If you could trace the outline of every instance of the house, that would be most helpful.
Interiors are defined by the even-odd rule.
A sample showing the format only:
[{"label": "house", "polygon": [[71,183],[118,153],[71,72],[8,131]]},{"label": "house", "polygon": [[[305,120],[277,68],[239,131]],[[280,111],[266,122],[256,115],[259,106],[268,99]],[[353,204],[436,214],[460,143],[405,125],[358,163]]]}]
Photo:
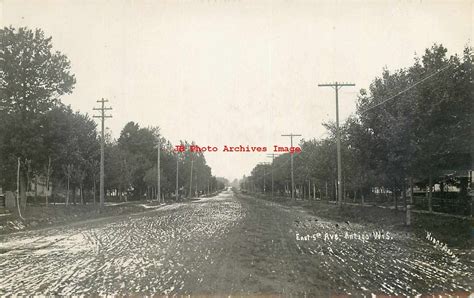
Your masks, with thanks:
[{"label": "house", "polygon": [[30,191],[27,192],[27,197],[44,196],[51,196],[53,188],[52,183],[53,182],[49,181],[49,187],[46,187],[46,178],[42,177],[38,177],[38,181],[33,180],[30,184]]}]

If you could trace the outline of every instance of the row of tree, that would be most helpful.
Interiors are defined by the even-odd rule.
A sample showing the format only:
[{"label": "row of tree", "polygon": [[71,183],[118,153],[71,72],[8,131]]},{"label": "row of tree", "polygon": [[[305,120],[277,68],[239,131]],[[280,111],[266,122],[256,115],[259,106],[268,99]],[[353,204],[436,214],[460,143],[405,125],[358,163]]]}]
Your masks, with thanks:
[{"label": "row of tree", "polygon": [[[396,198],[405,194],[410,185],[416,184],[427,189],[429,193],[430,209],[433,183],[441,184],[441,192],[448,180],[457,183],[461,190],[460,197],[466,197],[469,182],[466,173],[473,169],[471,157],[473,152],[473,107],[474,73],[472,48],[466,47],[462,55],[447,56],[447,48],[436,44],[425,51],[421,58],[416,57],[413,66],[391,72],[385,68],[381,76],[374,79],[368,90],[361,89],[357,99],[357,112],[341,124],[341,151],[342,155],[344,195],[359,199],[377,192],[389,193]],[[335,198],[337,173],[336,152],[336,129],[334,123],[325,123],[328,137],[321,139],[303,140],[300,145],[302,152],[294,155],[295,183],[299,196]],[[252,171],[251,175],[241,182],[241,187],[262,191],[266,182],[266,191],[270,191],[270,180],[273,173],[275,191],[282,194],[289,194],[291,189],[289,153],[277,157],[272,164],[259,164]]]},{"label": "row of tree", "polygon": [[[99,176],[100,144],[96,123],[86,114],[75,112],[60,102],[61,96],[72,93],[76,80],[70,69],[70,61],[66,56],[52,49],[51,37],[46,37],[42,30],[36,29],[6,27],[0,30],[0,186],[4,191],[9,190],[15,191],[19,187],[22,204],[26,204],[27,193],[38,194],[38,185],[46,187],[44,198],[47,204],[50,199],[76,203],[77,197],[81,202],[95,201]],[[161,144],[161,177],[162,193],[169,198],[176,187],[175,179],[177,166],[180,170],[178,181],[180,196],[212,191],[224,187],[223,182],[212,176],[211,170],[202,154],[196,153],[175,154],[170,143],[160,135],[158,127],[140,128],[138,124],[130,122],[123,129],[118,140],[112,140],[109,136],[106,141],[106,189],[108,194],[126,198],[131,197],[136,199],[156,196],[157,166],[157,144]],[[55,191],[52,198],[47,197],[51,188]],[[192,163],[193,173],[189,170]]]},{"label": "row of tree", "polygon": [[161,193],[166,197],[176,196],[176,187],[178,184],[178,196],[183,197],[194,196],[225,188],[226,182],[212,175],[211,168],[207,165],[204,155],[200,152],[191,152],[190,147],[194,143],[180,142],[187,150],[183,152],[177,152],[172,144],[160,135],[158,127],[142,128],[134,122],[129,122],[123,129],[117,141],[107,141],[105,155],[105,167],[106,175],[105,184],[111,195],[115,195],[121,199],[124,195],[129,197],[138,198],[145,196],[154,198],[157,194],[158,144],[160,144],[160,177]]}]

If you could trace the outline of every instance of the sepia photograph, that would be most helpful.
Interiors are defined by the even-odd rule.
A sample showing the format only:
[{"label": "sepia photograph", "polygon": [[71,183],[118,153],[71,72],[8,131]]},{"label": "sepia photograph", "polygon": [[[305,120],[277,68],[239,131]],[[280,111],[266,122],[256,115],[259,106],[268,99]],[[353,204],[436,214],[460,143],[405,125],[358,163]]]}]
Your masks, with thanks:
[{"label": "sepia photograph", "polygon": [[474,297],[474,47],[474,0],[0,0],[0,296],[162,297]]}]

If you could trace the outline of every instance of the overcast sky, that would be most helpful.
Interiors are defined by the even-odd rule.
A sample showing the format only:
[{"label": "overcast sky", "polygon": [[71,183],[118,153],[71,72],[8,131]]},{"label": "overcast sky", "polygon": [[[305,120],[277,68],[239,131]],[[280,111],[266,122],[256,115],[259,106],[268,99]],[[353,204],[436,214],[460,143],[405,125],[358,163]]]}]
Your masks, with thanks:
[{"label": "overcast sky", "polygon": [[[379,75],[384,66],[391,70],[412,65],[415,53],[420,55],[435,42],[446,46],[450,54],[461,53],[464,46],[471,43],[473,34],[473,1],[468,1],[214,1],[64,1],[40,1],[0,0],[1,25],[39,27],[53,38],[53,47],[70,58],[77,83],[73,93],[62,100],[80,112],[91,113],[96,101],[102,97],[111,100],[113,118],[106,122],[116,138],[126,122],[134,121],[143,126],[159,126],[163,135],[175,144],[180,140],[191,140],[202,146],[245,145],[258,146],[289,145],[289,138],[279,136],[284,133],[301,133],[304,138],[323,137],[326,132],[320,123],[335,119],[334,91],[330,88],[317,88],[318,83],[338,81],[353,82],[357,86],[342,88],[340,95],[340,111],[342,120],[354,112],[357,93]],[[249,173],[256,163],[269,160],[264,153],[209,153],[205,155],[215,175],[233,179]]]}]

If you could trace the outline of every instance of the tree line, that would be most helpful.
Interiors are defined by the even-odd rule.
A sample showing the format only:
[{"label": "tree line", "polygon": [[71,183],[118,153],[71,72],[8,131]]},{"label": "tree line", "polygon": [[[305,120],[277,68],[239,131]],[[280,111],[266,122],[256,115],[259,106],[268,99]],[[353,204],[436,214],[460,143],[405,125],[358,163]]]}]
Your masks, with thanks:
[{"label": "tree line", "polygon": [[[160,162],[161,192],[165,198],[176,197],[176,177],[178,177],[178,197],[188,197],[211,192],[225,188],[227,181],[213,175],[202,152],[193,152],[189,149],[179,153],[170,142],[160,135],[158,127],[140,127],[137,123],[129,122],[125,126],[117,140],[107,140],[105,150],[105,167],[106,175],[105,183],[110,195],[125,200],[129,197],[133,198],[148,197],[156,197],[158,169],[157,160],[157,147],[160,143]],[[182,140],[179,145],[189,148],[195,144]]]},{"label": "tree line", "polygon": [[[360,200],[373,196],[380,192],[388,194],[395,200],[401,196],[406,203],[405,196],[408,190],[416,186],[427,190],[429,210],[432,210],[432,196],[434,183],[440,185],[439,191],[446,193],[448,183],[455,185],[460,189],[458,196],[467,200],[467,191],[469,186],[468,171],[473,169],[472,158],[474,138],[472,122],[473,118],[473,52],[471,47],[466,47],[461,55],[447,55],[447,50],[443,45],[434,44],[420,57],[415,57],[413,65],[393,71],[383,69],[382,74],[374,79],[367,90],[362,88],[358,94],[356,112],[340,124],[343,184],[345,199]],[[302,152],[294,155],[295,182],[298,195],[302,197],[335,198],[336,194],[337,164],[336,157],[336,123],[323,123],[327,131],[327,136],[319,139],[302,140],[300,145]],[[270,179],[273,172],[275,193],[289,194],[290,187],[289,154],[284,154],[275,158],[273,164],[260,164],[254,167],[250,175],[241,181],[241,187],[258,191],[262,191],[266,182],[266,191],[270,191]]]},{"label": "tree line", "polygon": [[[100,140],[96,124],[89,115],[73,111],[71,107],[60,102],[62,96],[73,92],[77,77],[71,72],[71,62],[65,55],[53,49],[51,37],[47,37],[41,29],[4,27],[0,32],[0,187],[5,191],[19,189],[22,205],[26,205],[27,193],[37,197],[37,186],[42,185],[47,189],[52,187],[52,198],[46,190],[40,202],[48,202],[82,203],[95,201],[98,190],[100,151]],[[211,170],[202,154],[175,154],[171,143],[160,134],[158,127],[141,127],[136,123],[129,121],[122,130],[117,140],[112,139],[109,133],[106,139],[105,158],[105,187],[108,195],[122,199],[152,198],[156,196],[157,158],[157,144],[161,145],[161,177],[162,192],[166,198],[170,198],[176,187],[175,175],[177,165],[180,171],[178,181],[180,196],[189,196],[199,193],[210,192],[224,187],[224,181],[213,176]],[[193,174],[189,169],[193,163]],[[191,174],[194,178],[191,186]],[[181,143],[188,146],[187,141]]]}]

